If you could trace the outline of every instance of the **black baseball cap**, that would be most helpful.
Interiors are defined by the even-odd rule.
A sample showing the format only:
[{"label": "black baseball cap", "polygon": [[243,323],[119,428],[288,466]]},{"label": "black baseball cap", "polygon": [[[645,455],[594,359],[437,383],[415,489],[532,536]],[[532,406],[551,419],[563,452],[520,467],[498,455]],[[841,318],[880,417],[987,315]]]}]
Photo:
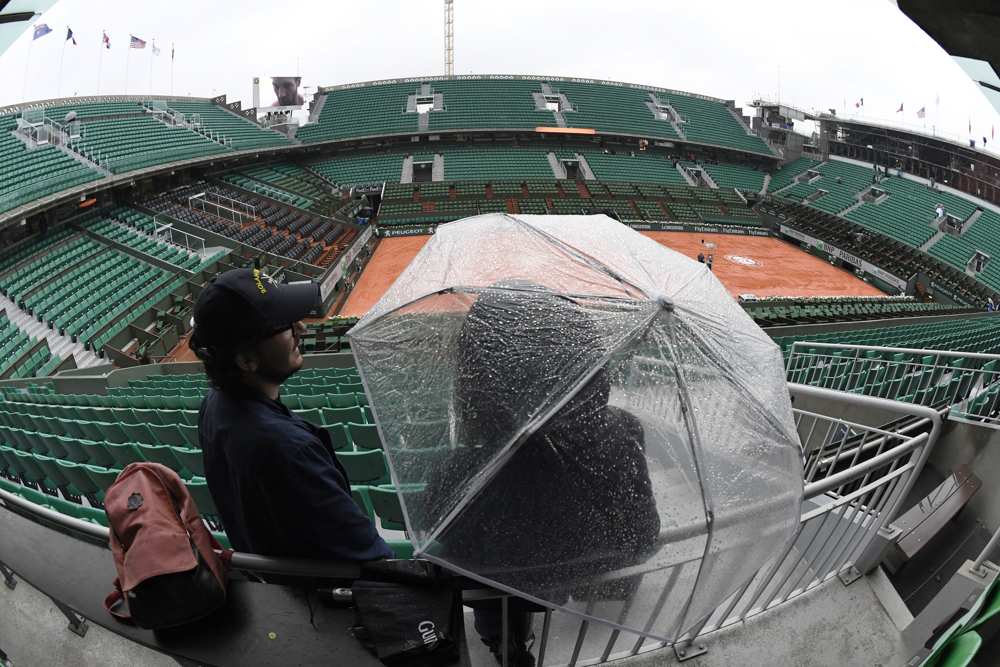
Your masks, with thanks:
[{"label": "black baseball cap", "polygon": [[309,281],[279,284],[260,270],[256,269],[235,269],[222,273],[205,286],[198,298],[193,311],[194,329],[192,336],[192,347],[230,346],[262,339],[274,334],[302,319],[321,305],[319,284]]}]

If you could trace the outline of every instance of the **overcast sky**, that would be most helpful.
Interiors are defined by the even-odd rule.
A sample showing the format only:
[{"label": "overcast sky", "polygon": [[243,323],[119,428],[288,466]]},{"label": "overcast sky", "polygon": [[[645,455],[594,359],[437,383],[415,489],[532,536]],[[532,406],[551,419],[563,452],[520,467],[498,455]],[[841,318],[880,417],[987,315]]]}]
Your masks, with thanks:
[{"label": "overcast sky", "polygon": [[[520,73],[602,78],[668,87],[733,99],[741,106],[759,95],[811,110],[836,108],[838,114],[856,115],[855,102],[864,97],[862,117],[921,128],[967,141],[970,118],[973,137],[989,136],[1000,119],[968,77],[935,43],[886,0],[772,0],[764,4],[741,0],[576,2],[526,0],[455,0],[455,73]],[[59,96],[123,93],[213,96],[224,93],[250,107],[251,77],[300,74],[306,86],[443,73],[443,13],[441,0],[374,0],[283,2],[272,0],[61,0],[36,21],[47,23],[54,31],[32,43],[30,29],[0,59],[0,105]],[[130,33],[148,41],[146,50],[128,50]],[[78,46],[64,45],[67,25],[73,28]],[[111,50],[100,48],[102,28],[111,36]],[[150,50],[154,38],[162,53],[154,58]],[[171,90],[171,43],[176,47]],[[922,121],[915,114],[923,106],[927,113]],[[262,103],[273,97],[262,90]]]}]

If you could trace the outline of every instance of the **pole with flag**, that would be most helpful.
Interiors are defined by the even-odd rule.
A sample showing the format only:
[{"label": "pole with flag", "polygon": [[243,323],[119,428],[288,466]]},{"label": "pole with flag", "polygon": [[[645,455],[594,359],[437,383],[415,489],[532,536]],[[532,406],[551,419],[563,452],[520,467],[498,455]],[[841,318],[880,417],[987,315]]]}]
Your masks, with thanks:
[{"label": "pole with flag", "polygon": [[917,112],[916,114],[919,119],[923,120],[923,127],[926,127],[926,119],[925,121],[926,113],[926,109],[922,106]]},{"label": "pole with flag", "polygon": [[159,55],[160,49],[156,46],[155,37],[152,41],[149,70],[149,93],[152,94],[153,92],[152,85],[153,63],[153,57]]},{"label": "pole with flag", "polygon": [[102,38],[99,47],[99,61],[98,70],[97,93],[100,94],[101,79],[101,75],[103,60],[103,50],[110,50],[110,39],[105,29],[102,29]]},{"label": "pole with flag", "polygon": [[174,89],[174,63],[175,49],[173,41],[171,44],[171,52],[170,59],[171,57],[170,70],[170,94],[173,95]]},{"label": "pole with flag", "polygon": [[61,77],[63,69],[63,64],[66,46],[67,42],[71,42],[75,47],[77,44],[72,29],[67,25],[67,32],[63,43],[61,52],[57,78],[57,97],[61,97]]},{"label": "pole with flag", "polygon": [[34,28],[31,42],[29,42],[28,54],[25,65],[25,69],[22,87],[22,100],[26,99],[26,90],[33,43],[38,39],[53,31],[46,23],[41,23],[34,26]]},{"label": "pole with flag", "polygon": [[126,59],[125,92],[127,95],[128,87],[128,77],[129,55],[132,49],[144,49],[146,44],[145,40],[143,40],[133,35],[130,35],[130,39],[129,48]]}]

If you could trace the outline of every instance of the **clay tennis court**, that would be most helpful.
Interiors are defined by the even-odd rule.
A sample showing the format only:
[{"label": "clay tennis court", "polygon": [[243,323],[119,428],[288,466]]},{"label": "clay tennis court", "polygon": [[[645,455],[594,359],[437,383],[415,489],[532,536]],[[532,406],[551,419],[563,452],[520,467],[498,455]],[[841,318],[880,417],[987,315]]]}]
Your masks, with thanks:
[{"label": "clay tennis court", "polygon": [[[732,295],[753,294],[760,296],[844,296],[881,295],[881,291],[845,270],[834,267],[819,258],[804,252],[790,244],[775,238],[680,232],[641,232],[646,236],[694,259],[700,251],[714,255],[713,270]],[[383,238],[342,310],[341,316],[362,316],[373,306],[424,245],[430,240],[430,236]],[[703,247],[702,242],[715,244],[714,248]]]}]

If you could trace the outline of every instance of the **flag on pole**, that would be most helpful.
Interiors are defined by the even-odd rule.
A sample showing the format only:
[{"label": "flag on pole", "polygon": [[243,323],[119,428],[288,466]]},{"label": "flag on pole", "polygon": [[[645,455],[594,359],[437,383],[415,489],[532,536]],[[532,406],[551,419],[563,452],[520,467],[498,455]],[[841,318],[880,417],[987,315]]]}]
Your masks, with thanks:
[{"label": "flag on pole", "polygon": [[925,118],[926,113],[925,111],[925,107],[921,107],[916,113],[917,117],[921,119]]},{"label": "flag on pole", "polygon": [[71,28],[67,27],[67,32],[65,41],[72,41],[73,45],[76,47],[77,43],[75,39],[74,34]]},{"label": "flag on pole", "polygon": [[896,112],[897,113],[903,112],[904,106],[902,102]]},{"label": "flag on pole", "polygon": [[152,54],[157,57],[160,53],[160,49],[156,46],[155,39],[154,39],[152,43],[152,48],[151,46]]},{"label": "flag on pole", "polygon": [[110,49],[110,39],[106,31],[102,31],[102,42],[104,45],[106,49]]},{"label": "flag on pole", "polygon": [[146,45],[145,41],[133,35],[130,35],[130,48],[135,49],[144,49]]},{"label": "flag on pole", "polygon": [[174,59],[174,55],[175,51],[174,49],[174,45],[172,42],[171,49],[171,60],[173,63]]},{"label": "flag on pole", "polygon": [[860,108],[864,106],[863,96],[856,102],[856,108]]},{"label": "flag on pole", "polygon": [[53,31],[46,23],[41,23],[34,27],[33,37],[33,41],[38,39]]}]

